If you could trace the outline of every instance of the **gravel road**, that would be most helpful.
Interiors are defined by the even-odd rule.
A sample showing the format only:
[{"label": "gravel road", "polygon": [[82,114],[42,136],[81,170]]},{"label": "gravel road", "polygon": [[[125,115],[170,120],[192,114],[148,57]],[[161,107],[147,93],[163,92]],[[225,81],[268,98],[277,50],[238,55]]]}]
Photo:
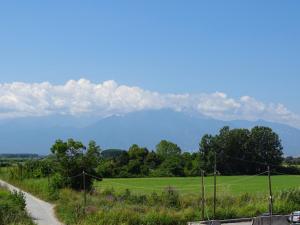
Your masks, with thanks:
[{"label": "gravel road", "polygon": [[[54,205],[51,204],[41,200],[37,198],[26,192],[22,191],[24,194],[26,201],[26,208],[31,217],[33,218],[35,223],[38,225],[63,225],[56,218],[54,211]],[[19,191],[21,190],[17,188],[1,180],[0,179],[0,184],[1,186],[5,186],[11,191]]]}]

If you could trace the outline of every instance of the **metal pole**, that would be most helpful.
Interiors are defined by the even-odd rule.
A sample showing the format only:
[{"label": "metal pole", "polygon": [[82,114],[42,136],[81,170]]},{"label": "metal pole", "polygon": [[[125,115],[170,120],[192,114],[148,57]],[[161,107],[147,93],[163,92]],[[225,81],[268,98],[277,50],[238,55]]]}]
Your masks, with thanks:
[{"label": "metal pole", "polygon": [[217,197],[216,194],[217,196],[216,191],[217,193],[216,188],[216,184],[217,180],[216,182],[217,168],[216,155],[216,151],[214,157],[214,204],[213,215],[215,220],[216,218],[216,199]]},{"label": "metal pole", "polygon": [[202,219],[204,222],[205,218],[205,200],[204,196],[205,196],[204,190],[205,192],[204,187],[204,172],[205,171],[201,170],[201,181],[202,197],[202,202],[201,200],[202,208],[201,206],[202,210],[201,208],[202,212]]},{"label": "metal pole", "polygon": [[272,220],[273,208],[273,203],[272,188],[271,179],[270,166],[268,166],[268,175],[269,191],[269,212],[270,220],[270,224],[272,224]]},{"label": "metal pole", "polygon": [[47,169],[47,175],[48,185],[48,189],[50,186],[50,172],[49,168],[50,169],[48,164]]},{"label": "metal pole", "polygon": [[21,180],[23,180],[23,166],[24,165],[20,164],[21,174]]},{"label": "metal pole", "polygon": [[83,173],[83,181],[84,195],[84,208],[86,208],[86,181],[85,176],[86,174],[84,170]]}]

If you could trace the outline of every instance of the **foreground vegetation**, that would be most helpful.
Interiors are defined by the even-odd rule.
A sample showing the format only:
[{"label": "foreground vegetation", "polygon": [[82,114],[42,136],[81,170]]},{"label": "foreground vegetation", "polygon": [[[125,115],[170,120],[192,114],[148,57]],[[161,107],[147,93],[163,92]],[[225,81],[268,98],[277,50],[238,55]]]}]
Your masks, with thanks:
[{"label": "foreground vegetation", "polygon": [[24,198],[22,194],[17,192],[11,193],[9,191],[2,187],[0,187],[0,225],[32,225],[34,224],[31,219],[27,214],[25,210],[25,206],[26,206]]},{"label": "foreground vegetation", "polygon": [[[164,140],[157,145],[155,152],[133,144],[128,151],[112,150],[102,152],[99,146],[93,140],[86,147],[82,142],[71,139],[65,141],[57,140],[51,149],[51,155],[41,159],[30,160],[8,166],[1,170],[0,177],[44,199],[55,203],[57,214],[64,223],[72,225],[104,225],[108,224],[139,225],[174,225],[185,224],[189,221],[211,218],[213,202],[212,191],[213,187],[211,173],[218,173],[217,194],[217,219],[255,216],[267,212],[269,199],[268,190],[267,168],[271,168],[270,172],[275,175],[282,174],[291,174],[286,176],[272,176],[272,180],[274,195],[274,213],[289,213],[300,208],[300,188],[299,169],[294,166],[295,160],[284,161],[280,139],[270,128],[262,127],[256,127],[250,130],[246,129],[232,129],[225,127],[216,136],[205,135],[199,145],[199,151],[193,154],[184,152],[174,143]],[[200,181],[199,174],[205,170],[205,200],[200,197]],[[201,206],[201,201],[205,201],[205,215],[202,219]]]},{"label": "foreground vegetation", "polygon": [[[200,177],[186,178],[143,178],[121,179],[105,179],[101,182],[94,183],[94,188],[87,193],[87,200],[86,207],[84,207],[84,193],[65,188],[59,190],[58,194],[54,200],[51,188],[49,189],[47,178],[15,180],[9,178],[8,173],[2,170],[1,177],[46,200],[54,202],[59,219],[68,225],[105,225],[109,224],[114,225],[120,224],[129,225],[136,225],[140,224],[149,225],[178,225],[184,224],[188,221],[201,220]],[[267,176],[227,176],[218,178],[219,186],[218,185],[217,216],[220,219],[255,216],[268,211]],[[300,176],[272,176],[272,180],[274,192],[274,213],[289,213],[300,208]],[[206,191],[206,206],[205,219],[212,218],[213,203],[212,192],[212,177],[205,177]]]},{"label": "foreground vegetation", "polygon": [[[105,190],[101,192],[97,192],[88,197],[86,212],[82,206],[82,198],[78,193],[63,189],[61,198],[57,210],[59,217],[67,224],[103,225],[110,224],[114,225],[121,224],[136,225],[140,224],[151,225],[168,225],[185,224],[189,221],[194,221],[201,220],[200,198],[194,195],[186,196],[179,195],[173,188],[167,188],[161,194],[154,193],[146,195],[136,194],[132,194],[129,190],[119,193],[117,193],[112,190]],[[245,217],[253,217],[268,211],[268,197],[264,194],[251,194],[245,193],[234,196],[223,194],[218,195],[217,208],[217,218],[221,219]],[[279,213],[286,214],[300,208],[300,189],[289,190],[277,192],[275,195],[274,213]],[[211,196],[206,199],[206,210],[204,219],[208,219],[212,217],[212,206],[213,200]]]}]

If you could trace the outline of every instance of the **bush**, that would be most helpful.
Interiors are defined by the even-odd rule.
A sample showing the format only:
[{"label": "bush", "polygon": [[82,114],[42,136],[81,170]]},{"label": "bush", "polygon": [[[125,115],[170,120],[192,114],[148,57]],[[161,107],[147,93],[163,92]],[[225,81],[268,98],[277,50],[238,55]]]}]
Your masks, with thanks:
[{"label": "bush", "polygon": [[168,207],[179,207],[180,205],[180,201],[178,192],[173,188],[171,187],[167,187],[163,193],[162,196],[162,200],[164,205]]},{"label": "bush", "polygon": [[59,197],[59,191],[64,185],[64,181],[60,174],[56,174],[51,178],[50,183],[48,189],[48,196],[50,200],[57,200]]},{"label": "bush", "polygon": [[26,205],[25,201],[24,196],[21,192],[16,192],[10,193],[2,188],[0,188],[0,225],[14,225],[18,224],[27,225],[33,225],[33,224],[30,218],[27,214],[25,210]]},{"label": "bush", "polygon": [[10,196],[10,197],[15,204],[16,205],[18,206],[20,210],[24,211],[26,206],[26,201],[23,193],[21,192],[14,191]]}]

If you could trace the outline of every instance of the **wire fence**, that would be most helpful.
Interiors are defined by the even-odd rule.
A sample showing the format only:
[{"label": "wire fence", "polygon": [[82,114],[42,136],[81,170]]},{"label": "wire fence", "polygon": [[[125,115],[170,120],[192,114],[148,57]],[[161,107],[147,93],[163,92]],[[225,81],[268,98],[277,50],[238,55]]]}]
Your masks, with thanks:
[{"label": "wire fence", "polygon": [[[133,185],[131,184],[118,182],[111,179],[105,184],[106,188],[108,186],[107,183],[110,184],[120,185],[121,186],[135,189],[152,190],[163,191],[166,187],[171,186],[175,185],[173,184],[171,183],[163,185],[155,186],[152,185],[151,188],[149,188],[142,186]],[[259,176],[263,175],[268,173],[268,171],[264,171],[264,172],[238,179],[229,182],[219,183],[215,185],[218,187],[229,187],[235,185],[239,185],[243,182],[252,180]],[[177,191],[186,191],[199,189],[201,186],[200,182],[199,184],[195,185],[188,185],[190,184],[184,185],[184,187],[183,188],[177,187],[175,186],[174,189],[175,187]],[[212,184],[203,185],[206,187],[204,188],[214,187],[214,185]],[[90,175],[88,176],[95,177],[91,175]],[[164,178],[159,178],[162,179]]]},{"label": "wire fence", "polygon": [[[214,210],[213,215],[209,215],[207,196],[208,191],[213,188],[214,188],[218,191],[214,197],[216,199],[218,195],[230,192],[230,189],[236,186],[247,189],[252,185],[258,186],[254,181],[257,177],[262,176],[265,178],[265,191],[268,192],[269,190],[269,195],[268,202],[271,214],[272,214],[272,204],[273,199],[272,192],[272,183],[271,176],[276,175],[282,175],[289,176],[290,174],[285,173],[274,170],[272,171],[266,163],[242,159],[231,157],[233,159],[267,167],[269,169],[256,174],[240,177],[239,175],[235,180],[233,176],[218,176],[218,181],[225,177],[229,177],[234,179],[223,180],[219,183],[213,184],[203,184],[202,190],[204,190],[202,201],[204,201],[203,215],[207,221],[211,221],[211,219],[216,217]],[[114,188],[115,187],[120,190],[138,190],[142,192],[163,192],[166,188],[170,187],[174,188],[177,192],[198,193],[198,195],[201,191],[201,181],[198,177],[193,179],[200,181],[198,184],[194,184],[172,183],[173,182],[168,183],[164,179],[162,184],[151,185],[151,188],[144,183],[141,185],[132,184],[126,180],[126,183],[120,182],[116,179],[104,179],[104,182],[95,182],[93,186],[95,188],[101,189],[103,190],[110,187]],[[102,181],[103,178],[84,171],[74,176],[70,176],[67,178],[72,179],[81,178],[82,186],[84,189],[84,205],[86,205],[87,192],[85,188],[85,180],[86,176],[91,178],[97,181]],[[298,179],[300,178],[300,175],[293,175],[293,178]],[[161,180],[164,178],[152,178],[152,180]],[[270,165],[274,168],[280,168],[276,165]],[[210,182],[214,181],[211,178]]]}]

